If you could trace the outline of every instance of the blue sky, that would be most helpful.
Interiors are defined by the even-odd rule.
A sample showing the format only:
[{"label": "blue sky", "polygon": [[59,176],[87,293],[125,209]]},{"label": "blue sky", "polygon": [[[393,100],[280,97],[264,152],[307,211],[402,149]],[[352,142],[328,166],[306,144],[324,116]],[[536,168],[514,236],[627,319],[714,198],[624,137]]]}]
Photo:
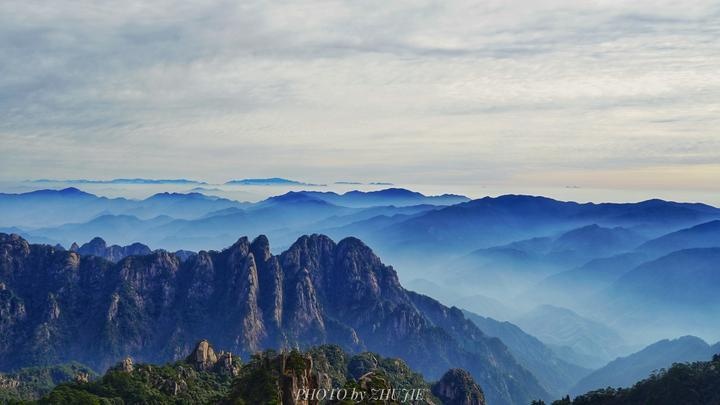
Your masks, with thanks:
[{"label": "blue sky", "polygon": [[139,2],[5,0],[0,9],[0,179],[54,178],[185,177],[221,182],[231,178],[283,176],[313,182],[341,180],[384,181],[413,184],[476,183],[518,187],[575,185],[601,188],[704,189],[720,192],[720,5],[715,1],[537,1],[361,2],[145,1]]}]

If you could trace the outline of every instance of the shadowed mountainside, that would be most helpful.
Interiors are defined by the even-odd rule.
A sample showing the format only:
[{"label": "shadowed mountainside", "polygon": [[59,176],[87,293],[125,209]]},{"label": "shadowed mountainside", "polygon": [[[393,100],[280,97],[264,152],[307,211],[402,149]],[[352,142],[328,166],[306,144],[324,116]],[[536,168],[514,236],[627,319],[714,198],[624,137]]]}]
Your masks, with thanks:
[{"label": "shadowed mountainside", "polygon": [[463,311],[466,317],[478,326],[487,335],[500,338],[508,347],[513,355],[521,364],[535,375],[546,390],[556,396],[561,396],[582,377],[589,374],[591,370],[569,363],[562,359],[548,347],[536,338],[526,333],[515,325],[509,322],[502,322],[466,311]]}]

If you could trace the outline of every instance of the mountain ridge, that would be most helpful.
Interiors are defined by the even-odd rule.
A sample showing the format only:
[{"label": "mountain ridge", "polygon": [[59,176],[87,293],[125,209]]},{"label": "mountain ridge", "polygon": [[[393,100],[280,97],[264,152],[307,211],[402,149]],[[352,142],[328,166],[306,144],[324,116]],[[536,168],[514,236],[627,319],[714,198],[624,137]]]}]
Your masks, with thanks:
[{"label": "mountain ridge", "polygon": [[488,400],[503,404],[525,403],[531,399],[548,397],[532,374],[519,365],[499,339],[487,337],[458,310],[445,307],[434,300],[403,289],[393,268],[384,265],[361,240],[349,237],[337,243],[322,235],[303,236],[278,257],[271,254],[268,239],[261,236],[251,242],[245,236],[223,251],[202,251],[183,262],[169,252],[157,251],[145,256],[129,256],[114,264],[98,257],[87,257],[41,245],[31,245],[17,235],[0,235],[0,280],[4,288],[0,297],[0,309],[10,315],[1,327],[0,363],[5,367],[71,359],[97,366],[111,364],[116,358],[127,354],[146,360],[178,358],[200,334],[237,353],[249,353],[269,347],[308,346],[332,342],[352,351],[368,349],[405,359],[411,365],[433,379],[452,366],[468,369],[485,389]]},{"label": "mountain ridge", "polygon": [[713,353],[711,346],[701,339],[694,336],[685,336],[673,340],[665,339],[652,344],[639,351],[624,357],[619,357],[598,370],[594,371],[582,379],[569,391],[573,394],[578,395],[590,391],[607,387],[622,388],[630,387],[654,371],[665,368],[669,368],[672,364],[703,360],[712,357]]}]

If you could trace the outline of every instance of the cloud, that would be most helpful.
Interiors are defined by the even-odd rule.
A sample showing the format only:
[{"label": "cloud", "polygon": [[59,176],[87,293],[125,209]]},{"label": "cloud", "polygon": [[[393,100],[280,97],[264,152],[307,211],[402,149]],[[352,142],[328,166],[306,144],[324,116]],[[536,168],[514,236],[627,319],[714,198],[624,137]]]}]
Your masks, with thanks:
[{"label": "cloud", "polygon": [[8,180],[43,177],[191,177],[219,181],[231,177],[301,176],[320,183],[349,177],[367,181],[390,174],[396,183],[465,181],[510,183],[528,178],[522,173],[585,173],[588,169],[612,173],[670,166],[697,172],[697,167],[720,160],[718,128],[720,104],[720,9],[715,1],[621,1],[576,2],[572,1],[334,2],[130,1],[121,6],[107,1],[60,1],[44,3],[11,0],[0,3],[0,176]]}]

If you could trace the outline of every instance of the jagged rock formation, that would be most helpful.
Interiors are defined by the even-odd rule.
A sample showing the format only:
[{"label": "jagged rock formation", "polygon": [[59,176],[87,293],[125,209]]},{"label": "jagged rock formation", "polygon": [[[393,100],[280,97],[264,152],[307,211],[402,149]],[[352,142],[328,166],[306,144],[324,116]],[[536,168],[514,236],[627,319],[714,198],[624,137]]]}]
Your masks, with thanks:
[{"label": "jagged rock formation", "polygon": [[374,350],[384,355],[402,358],[429,378],[438,378],[450,367],[466,368],[485,388],[488,399],[496,404],[525,403],[532,399],[549,397],[534,377],[518,364],[500,340],[487,337],[457,309],[446,308],[433,299],[403,290],[393,269],[385,265],[359,239],[347,238],[337,244],[323,235],[303,236],[280,256],[271,255],[268,240],[262,236],[251,242],[245,237],[221,252],[203,250],[183,263],[172,252],[156,251],[144,256],[129,256],[115,264],[104,259],[42,245],[31,245],[18,236],[0,234],[0,282],[6,285],[0,296],[0,324],[0,368],[74,360],[102,369],[128,354],[141,362],[179,359],[205,336],[219,346],[244,356],[266,348],[290,348],[335,343],[350,351]]},{"label": "jagged rock formation", "polygon": [[115,263],[123,259],[128,256],[137,255],[146,255],[152,253],[149,247],[140,243],[136,243],[126,246],[121,246],[115,245],[107,246],[107,243],[101,237],[95,237],[90,241],[78,247],[77,243],[74,242],[70,250],[78,253],[82,255],[90,255],[104,258]]},{"label": "jagged rock formation", "polygon": [[452,369],[445,373],[441,379],[432,388],[432,393],[442,401],[446,405],[485,405],[485,398],[482,390],[474,381],[472,377],[467,371],[460,369]]},{"label": "jagged rock formation", "polygon": [[134,367],[133,362],[131,357],[126,357],[120,364],[120,369],[123,371],[128,372],[128,373],[133,371]]},{"label": "jagged rock formation", "polygon": [[[311,348],[306,353],[295,350],[278,353],[271,350],[255,354],[241,368],[236,356],[233,363],[240,371],[237,376],[231,376],[216,367],[205,370],[198,370],[199,365],[205,364],[212,347],[207,341],[201,341],[185,360],[163,365],[138,364],[130,371],[121,363],[109,369],[102,378],[71,381],[58,386],[42,399],[42,404],[88,403],[115,403],[119,400],[124,403],[181,403],[228,405],[233,404],[340,405],[366,403],[393,405],[408,403],[419,405],[439,405],[443,404],[430,392],[430,384],[399,359],[385,358],[377,354],[368,352],[352,356],[333,344]],[[410,397],[405,392],[416,393],[422,391],[422,395]],[[386,389],[384,397],[373,390]],[[468,384],[475,385],[470,378]],[[379,399],[371,399],[372,394]]]},{"label": "jagged rock formation", "polygon": [[233,353],[222,351],[216,354],[210,343],[204,339],[199,342],[189,356],[184,361],[191,365],[198,371],[208,371],[223,372],[234,376],[238,374],[239,370],[233,360]]},{"label": "jagged rock formation", "polygon": [[197,370],[205,371],[213,368],[218,361],[218,359],[213,349],[207,340],[201,340],[191,354],[187,357],[186,362],[193,365]]}]

